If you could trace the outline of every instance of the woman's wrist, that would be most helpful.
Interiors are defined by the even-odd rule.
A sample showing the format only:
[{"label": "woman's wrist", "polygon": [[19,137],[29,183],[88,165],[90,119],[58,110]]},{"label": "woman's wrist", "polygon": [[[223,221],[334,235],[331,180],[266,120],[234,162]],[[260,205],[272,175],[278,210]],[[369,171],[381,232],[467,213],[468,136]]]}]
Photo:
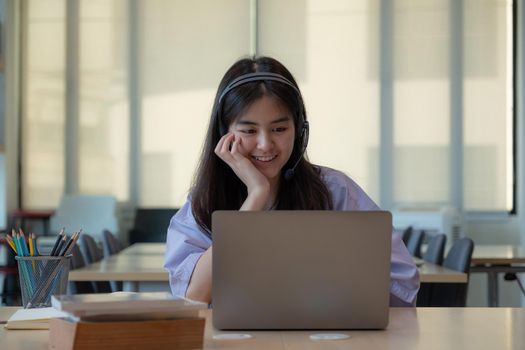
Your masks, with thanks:
[{"label": "woman's wrist", "polygon": [[264,187],[251,190],[248,191],[248,195],[242,206],[241,206],[240,210],[249,211],[262,210],[264,209],[269,198],[270,193],[269,186],[267,190]]}]

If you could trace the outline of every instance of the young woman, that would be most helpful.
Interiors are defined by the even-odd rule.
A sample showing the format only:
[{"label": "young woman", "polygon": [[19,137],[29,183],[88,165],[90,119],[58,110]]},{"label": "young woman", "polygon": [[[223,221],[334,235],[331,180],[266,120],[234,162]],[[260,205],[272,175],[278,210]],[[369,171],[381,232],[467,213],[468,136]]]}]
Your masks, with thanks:
[{"label": "young woman", "polygon": [[[237,61],[226,73],[219,85],[202,154],[194,183],[186,202],[172,219],[168,229],[165,268],[169,271],[172,294],[211,303],[212,249],[211,214],[216,210],[380,210],[377,206],[354,181],[341,172],[309,163],[305,154],[308,137],[308,125],[305,109],[299,89],[292,75],[281,63],[268,56]],[[398,234],[393,232],[392,237],[390,305],[399,306],[414,305],[419,285],[418,271]]]}]

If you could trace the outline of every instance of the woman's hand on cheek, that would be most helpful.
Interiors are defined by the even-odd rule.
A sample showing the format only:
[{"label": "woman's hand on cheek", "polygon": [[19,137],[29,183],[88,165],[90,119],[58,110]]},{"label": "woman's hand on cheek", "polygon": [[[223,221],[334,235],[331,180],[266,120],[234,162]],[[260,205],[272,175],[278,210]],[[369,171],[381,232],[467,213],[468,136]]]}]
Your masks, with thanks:
[{"label": "woman's hand on cheek", "polygon": [[270,189],[269,181],[266,178],[254,165],[247,156],[248,152],[243,146],[241,137],[236,135],[233,133],[228,133],[221,138],[215,149],[215,154],[230,166],[230,167],[243,183],[247,186],[248,194],[255,194],[268,196]]}]

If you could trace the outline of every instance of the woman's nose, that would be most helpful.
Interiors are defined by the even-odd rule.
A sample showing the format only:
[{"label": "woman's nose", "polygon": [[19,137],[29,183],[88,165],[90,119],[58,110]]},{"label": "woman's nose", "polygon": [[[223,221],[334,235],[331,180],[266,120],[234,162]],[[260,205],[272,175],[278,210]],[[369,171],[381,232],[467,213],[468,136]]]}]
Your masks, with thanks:
[{"label": "woman's nose", "polygon": [[265,132],[261,132],[258,137],[258,148],[261,150],[265,151],[270,150],[273,146],[273,142],[272,138],[270,134]]}]

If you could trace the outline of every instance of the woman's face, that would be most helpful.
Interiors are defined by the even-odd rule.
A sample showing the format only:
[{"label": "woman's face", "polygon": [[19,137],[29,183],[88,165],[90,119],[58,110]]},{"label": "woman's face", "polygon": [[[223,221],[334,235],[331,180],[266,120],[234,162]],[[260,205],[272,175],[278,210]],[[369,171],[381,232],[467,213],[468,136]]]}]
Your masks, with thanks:
[{"label": "woman's face", "polygon": [[278,179],[284,166],[288,161],[292,153],[294,144],[295,134],[295,128],[292,114],[285,108],[273,97],[264,96],[252,104],[245,113],[239,116],[230,126],[229,131],[241,138],[242,152],[268,180],[272,182]]}]

